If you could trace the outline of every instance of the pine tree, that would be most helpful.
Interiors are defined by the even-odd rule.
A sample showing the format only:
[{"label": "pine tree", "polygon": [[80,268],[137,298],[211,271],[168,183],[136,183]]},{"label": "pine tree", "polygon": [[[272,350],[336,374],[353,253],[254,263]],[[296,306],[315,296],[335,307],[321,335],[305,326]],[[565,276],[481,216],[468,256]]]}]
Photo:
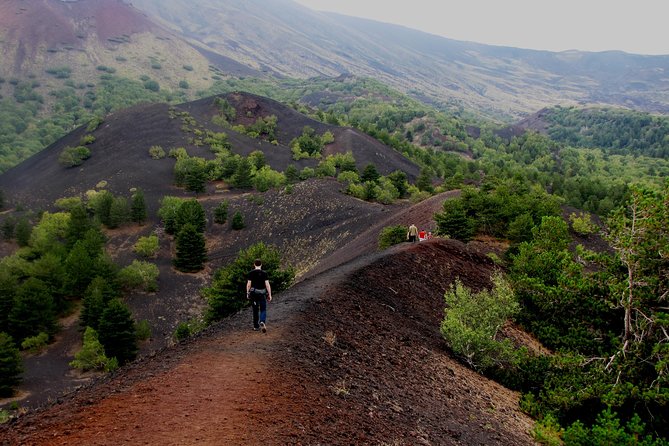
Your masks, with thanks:
[{"label": "pine tree", "polygon": [[6,269],[0,270],[0,332],[9,332],[9,315],[14,305],[14,301],[18,285],[18,281],[16,277],[9,273]]},{"label": "pine tree", "polygon": [[84,332],[82,349],[75,354],[75,359],[69,363],[70,366],[84,371],[93,370],[106,370],[110,369],[110,359],[106,356],[104,347],[100,341],[97,331],[89,325]]},{"label": "pine tree", "polygon": [[130,213],[130,209],[126,197],[117,197],[112,200],[110,208],[109,215],[109,223],[107,226],[110,228],[116,228],[120,226],[129,220]]},{"label": "pine tree", "polygon": [[206,189],[207,175],[205,170],[202,166],[196,165],[186,172],[185,177],[185,186],[187,190],[194,192],[197,194],[205,192]]},{"label": "pine tree", "polygon": [[32,232],[32,228],[29,222],[26,218],[21,218],[18,222],[15,229],[15,235],[17,242],[21,247],[28,246],[30,241],[30,237]]},{"label": "pine tree", "polygon": [[176,243],[176,257],[174,260],[175,267],[181,271],[186,272],[195,272],[201,270],[206,259],[206,245],[204,236],[191,223],[186,223],[177,236]]},{"label": "pine tree", "polygon": [[215,208],[214,213],[214,221],[219,224],[225,224],[227,220],[228,214],[228,208],[229,204],[227,200],[224,200]]},{"label": "pine tree", "polygon": [[106,306],[106,302],[111,299],[105,296],[105,290],[109,287],[105,280],[99,277],[96,277],[87,288],[82,303],[82,309],[80,315],[80,327],[91,327],[97,330],[98,329],[102,314]]},{"label": "pine tree", "polygon": [[377,170],[375,165],[371,163],[366,165],[360,178],[363,183],[370,181],[376,183],[380,176]]},{"label": "pine tree", "polygon": [[93,205],[95,215],[100,222],[106,226],[109,227],[111,223],[110,216],[111,209],[114,198],[112,194],[108,191],[102,191],[95,197]]},{"label": "pine tree", "polygon": [[293,184],[298,182],[299,180],[299,173],[295,165],[291,164],[286,168],[286,169],[284,173],[286,180],[287,184]]},{"label": "pine tree", "polygon": [[246,158],[242,158],[236,168],[235,173],[233,177],[233,182],[234,186],[244,189],[250,189],[252,186],[252,166],[250,161]]},{"label": "pine tree", "polygon": [[117,299],[112,299],[103,312],[100,321],[98,332],[100,341],[104,346],[107,357],[112,358],[116,358],[121,365],[132,360],[136,357],[138,349],[134,324],[130,311],[127,306]]},{"label": "pine tree", "polygon": [[38,335],[41,331],[52,335],[55,331],[56,323],[53,300],[52,296],[44,282],[38,279],[30,278],[18,287],[13,307],[9,315],[10,334],[17,340],[24,340],[26,337]]},{"label": "pine tree", "polygon": [[426,191],[431,193],[434,192],[434,188],[432,184],[432,175],[429,169],[424,168],[421,171],[415,183],[417,188],[421,191]]},{"label": "pine tree", "polygon": [[14,391],[14,387],[18,385],[21,381],[21,374],[23,370],[22,366],[21,357],[19,351],[10,335],[4,332],[0,332],[0,397],[8,397],[13,395]]},{"label": "pine tree", "polygon": [[2,229],[1,227],[2,235],[4,240],[10,240],[14,237],[14,233],[16,225],[15,219],[10,216],[5,219],[2,224]]},{"label": "pine tree", "polygon": [[147,210],[144,195],[142,190],[138,189],[132,196],[131,207],[131,221],[132,221],[141,225],[143,224],[147,217]]},{"label": "pine tree", "polygon": [[193,199],[183,202],[177,211],[176,216],[176,222],[177,234],[183,226],[189,223],[193,225],[198,232],[204,233],[206,226],[206,215],[203,207],[197,200]]},{"label": "pine tree", "polygon": [[88,253],[84,244],[82,241],[78,241],[72,249],[64,262],[66,276],[64,285],[66,292],[72,295],[78,294],[84,291],[95,275],[95,262]]},{"label": "pine tree", "polygon": [[448,200],[443,203],[444,212],[436,214],[434,217],[438,227],[438,233],[465,242],[469,241],[475,233],[475,226],[471,219],[467,216],[466,211],[462,203],[458,200]]},{"label": "pine tree", "polygon": [[67,240],[67,247],[70,248],[79,240],[83,239],[85,233],[94,226],[93,225],[86,209],[83,204],[79,204],[70,209],[70,219],[68,225],[66,238]]},{"label": "pine tree", "polygon": [[233,216],[231,226],[233,230],[240,230],[244,228],[245,226],[243,216],[240,211],[236,211],[234,215]]}]

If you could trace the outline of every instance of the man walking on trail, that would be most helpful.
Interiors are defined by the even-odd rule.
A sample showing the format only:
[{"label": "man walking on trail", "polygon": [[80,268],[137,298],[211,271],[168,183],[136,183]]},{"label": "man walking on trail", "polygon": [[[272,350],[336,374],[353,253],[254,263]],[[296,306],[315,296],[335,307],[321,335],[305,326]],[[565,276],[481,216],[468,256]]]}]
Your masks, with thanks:
[{"label": "man walking on trail", "polygon": [[263,333],[266,333],[266,321],[267,303],[272,301],[271,288],[268,279],[268,274],[262,268],[262,262],[259,258],[254,261],[254,269],[249,272],[247,276],[247,283],[246,288],[247,294],[247,298],[251,300],[253,315],[253,329],[256,330],[260,329]]},{"label": "man walking on trail", "polygon": [[418,231],[417,227],[413,224],[411,224],[408,229],[407,236],[407,240],[410,242],[415,243],[417,238]]}]

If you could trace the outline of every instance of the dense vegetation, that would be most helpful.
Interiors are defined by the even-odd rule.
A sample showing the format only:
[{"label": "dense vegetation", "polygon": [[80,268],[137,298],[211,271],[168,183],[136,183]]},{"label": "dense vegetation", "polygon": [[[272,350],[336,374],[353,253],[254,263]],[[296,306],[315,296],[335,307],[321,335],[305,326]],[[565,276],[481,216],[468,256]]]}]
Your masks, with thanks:
[{"label": "dense vegetation", "polygon": [[[471,365],[508,386],[523,392],[521,407],[539,420],[537,439],[551,444],[560,438],[568,444],[613,444],[666,444],[645,435],[667,437],[669,384],[667,380],[669,319],[665,300],[669,292],[667,251],[669,247],[669,180],[660,191],[634,186],[625,205],[611,215],[605,236],[613,251],[592,252],[581,246],[573,248],[569,225],[557,213],[559,200],[544,197],[534,189],[504,184],[486,191],[465,190],[462,198],[445,203],[445,213],[436,216],[441,231],[450,230],[456,220],[469,230],[464,237],[481,232],[509,238],[515,242],[506,254],[511,288],[497,278],[492,292],[475,295],[458,283],[447,294],[447,316],[442,326],[442,332],[453,350]],[[513,345],[501,335],[502,325],[510,316],[554,353],[531,350]],[[456,215],[449,219],[449,211]]]},{"label": "dense vegetation", "polygon": [[549,123],[548,134],[553,140],[561,142],[577,147],[600,148],[611,154],[636,155],[642,155],[666,159],[669,158],[669,118],[631,110],[604,108],[555,107],[546,114],[546,119]]}]

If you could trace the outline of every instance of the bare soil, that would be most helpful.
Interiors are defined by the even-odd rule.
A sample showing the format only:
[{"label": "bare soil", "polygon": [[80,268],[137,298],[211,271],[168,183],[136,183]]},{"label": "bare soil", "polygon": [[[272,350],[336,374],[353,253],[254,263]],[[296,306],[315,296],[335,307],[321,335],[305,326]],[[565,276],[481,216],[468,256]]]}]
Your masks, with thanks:
[{"label": "bare soil", "polygon": [[528,434],[532,421],[518,410],[518,395],[476,374],[451,357],[439,332],[445,286],[457,277],[473,288],[487,287],[494,263],[456,241],[436,240],[413,245],[405,244],[381,253],[368,255],[305,280],[280,295],[270,304],[267,334],[251,331],[250,310],[245,310],[185,342],[134,363],[39,410],[32,411],[0,428],[2,444],[50,445],[187,444],[301,445],[332,444],[452,445],[461,444],[533,444]]}]

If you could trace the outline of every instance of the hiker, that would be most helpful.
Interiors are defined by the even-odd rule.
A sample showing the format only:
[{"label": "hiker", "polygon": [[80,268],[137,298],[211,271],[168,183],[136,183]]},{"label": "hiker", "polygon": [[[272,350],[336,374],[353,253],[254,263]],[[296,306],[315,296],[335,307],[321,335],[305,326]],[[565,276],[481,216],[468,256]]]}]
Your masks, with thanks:
[{"label": "hiker", "polygon": [[262,262],[259,258],[254,261],[254,269],[249,272],[247,276],[247,283],[246,287],[247,295],[247,299],[251,300],[253,315],[253,330],[256,331],[259,329],[266,334],[266,319],[267,303],[272,301],[270,282],[269,284],[268,275],[262,268]]},{"label": "hiker", "polygon": [[418,231],[417,227],[413,224],[411,224],[408,229],[407,236],[407,240],[410,242],[415,243],[417,238]]},{"label": "hiker", "polygon": [[419,241],[424,241],[426,238],[426,231],[424,230],[420,230],[418,236]]}]

